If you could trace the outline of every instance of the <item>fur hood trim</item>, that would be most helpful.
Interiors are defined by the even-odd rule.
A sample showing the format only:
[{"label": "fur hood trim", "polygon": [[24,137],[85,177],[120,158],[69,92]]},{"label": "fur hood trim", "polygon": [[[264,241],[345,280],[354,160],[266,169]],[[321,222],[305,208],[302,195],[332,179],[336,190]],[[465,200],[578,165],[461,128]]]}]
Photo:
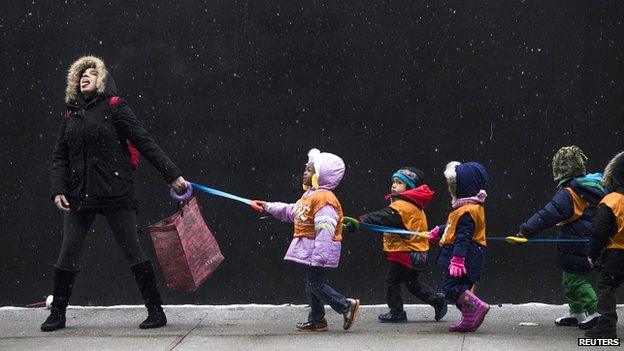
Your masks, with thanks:
[{"label": "fur hood trim", "polygon": [[67,74],[67,85],[66,89],[65,102],[68,103],[76,101],[80,92],[80,81],[82,73],[89,68],[94,68],[98,73],[98,77],[96,82],[97,92],[102,93],[105,91],[108,74],[104,61],[100,58],[95,56],[83,56],[74,62],[70,67]]}]

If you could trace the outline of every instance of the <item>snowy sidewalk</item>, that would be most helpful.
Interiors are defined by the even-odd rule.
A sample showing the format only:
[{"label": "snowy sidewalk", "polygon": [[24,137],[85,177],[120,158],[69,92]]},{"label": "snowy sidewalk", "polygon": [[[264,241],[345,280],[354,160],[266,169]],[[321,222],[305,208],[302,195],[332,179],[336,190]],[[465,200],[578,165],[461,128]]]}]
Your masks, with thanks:
[{"label": "snowy sidewalk", "polygon": [[[48,310],[41,308],[32,309],[8,307],[0,307],[0,350],[244,350],[336,350],[391,350],[395,349],[450,350],[568,350],[577,348],[577,339],[583,332],[573,327],[556,327],[552,320],[566,312],[567,307],[539,304],[493,306],[481,328],[475,333],[448,333],[447,324],[458,320],[459,314],[453,306],[449,306],[449,312],[442,322],[433,322],[433,310],[430,306],[406,305],[409,322],[405,324],[382,324],[377,322],[377,315],[386,311],[386,306],[362,306],[357,322],[351,331],[342,331],[342,317],[328,309],[329,333],[303,333],[295,331],[294,324],[306,319],[308,308],[298,305],[249,305],[203,306],[173,305],[165,307],[169,323],[166,327],[153,330],[140,330],[137,325],[147,316],[143,306],[84,307],[69,307],[66,329],[47,333],[40,332],[39,325],[47,316]],[[624,335],[620,327],[618,335]],[[529,326],[519,326],[528,322]],[[584,347],[577,349],[596,349]]]}]

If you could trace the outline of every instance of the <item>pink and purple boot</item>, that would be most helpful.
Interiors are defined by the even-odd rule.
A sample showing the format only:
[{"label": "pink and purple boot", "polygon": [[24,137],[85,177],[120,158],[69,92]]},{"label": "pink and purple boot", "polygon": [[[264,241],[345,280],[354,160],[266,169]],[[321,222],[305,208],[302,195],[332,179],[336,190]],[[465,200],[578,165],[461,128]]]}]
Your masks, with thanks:
[{"label": "pink and purple boot", "polygon": [[458,297],[458,302],[461,306],[461,318],[459,323],[449,325],[449,331],[468,332],[476,331],[482,323],[491,306],[481,300],[470,291],[467,290]]}]

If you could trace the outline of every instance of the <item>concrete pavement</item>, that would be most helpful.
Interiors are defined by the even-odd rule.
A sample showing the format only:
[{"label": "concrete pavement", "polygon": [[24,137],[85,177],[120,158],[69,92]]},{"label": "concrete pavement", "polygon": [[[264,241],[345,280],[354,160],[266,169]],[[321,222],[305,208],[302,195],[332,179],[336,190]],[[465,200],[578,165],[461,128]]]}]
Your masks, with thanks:
[{"label": "concrete pavement", "polygon": [[[566,312],[566,306],[538,304],[493,306],[482,327],[475,333],[448,333],[447,325],[458,320],[459,314],[453,306],[449,306],[449,313],[441,322],[433,322],[433,308],[422,305],[406,305],[409,322],[405,324],[382,324],[377,322],[377,315],[386,311],[385,305],[362,306],[356,325],[348,332],[342,331],[342,316],[328,309],[327,316],[330,326],[328,333],[303,333],[295,331],[294,325],[307,317],[307,307],[299,305],[249,305],[203,306],[173,305],[165,307],[169,322],[166,327],[153,330],[140,330],[137,325],[147,316],[143,306],[69,307],[67,315],[67,328],[43,334],[38,328],[49,312],[44,308],[28,308],[0,307],[0,350],[242,350],[334,350],[340,348],[344,350],[383,350],[406,349],[441,350],[568,350],[577,348],[577,339],[583,332],[574,327],[556,327],[552,320]],[[619,327],[618,335],[624,335]],[[579,347],[586,350],[595,348]]]}]

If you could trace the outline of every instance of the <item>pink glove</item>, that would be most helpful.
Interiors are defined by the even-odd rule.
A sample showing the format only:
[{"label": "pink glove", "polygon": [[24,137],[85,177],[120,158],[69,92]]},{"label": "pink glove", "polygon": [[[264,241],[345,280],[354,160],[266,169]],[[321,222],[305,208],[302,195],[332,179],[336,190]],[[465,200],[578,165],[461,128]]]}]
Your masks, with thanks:
[{"label": "pink glove", "polygon": [[464,276],[467,272],[465,266],[465,258],[461,256],[453,256],[450,262],[449,270],[449,274],[453,277],[458,278]]},{"label": "pink glove", "polygon": [[438,241],[440,233],[440,228],[439,226],[435,226],[429,233],[429,242],[432,243]]}]

